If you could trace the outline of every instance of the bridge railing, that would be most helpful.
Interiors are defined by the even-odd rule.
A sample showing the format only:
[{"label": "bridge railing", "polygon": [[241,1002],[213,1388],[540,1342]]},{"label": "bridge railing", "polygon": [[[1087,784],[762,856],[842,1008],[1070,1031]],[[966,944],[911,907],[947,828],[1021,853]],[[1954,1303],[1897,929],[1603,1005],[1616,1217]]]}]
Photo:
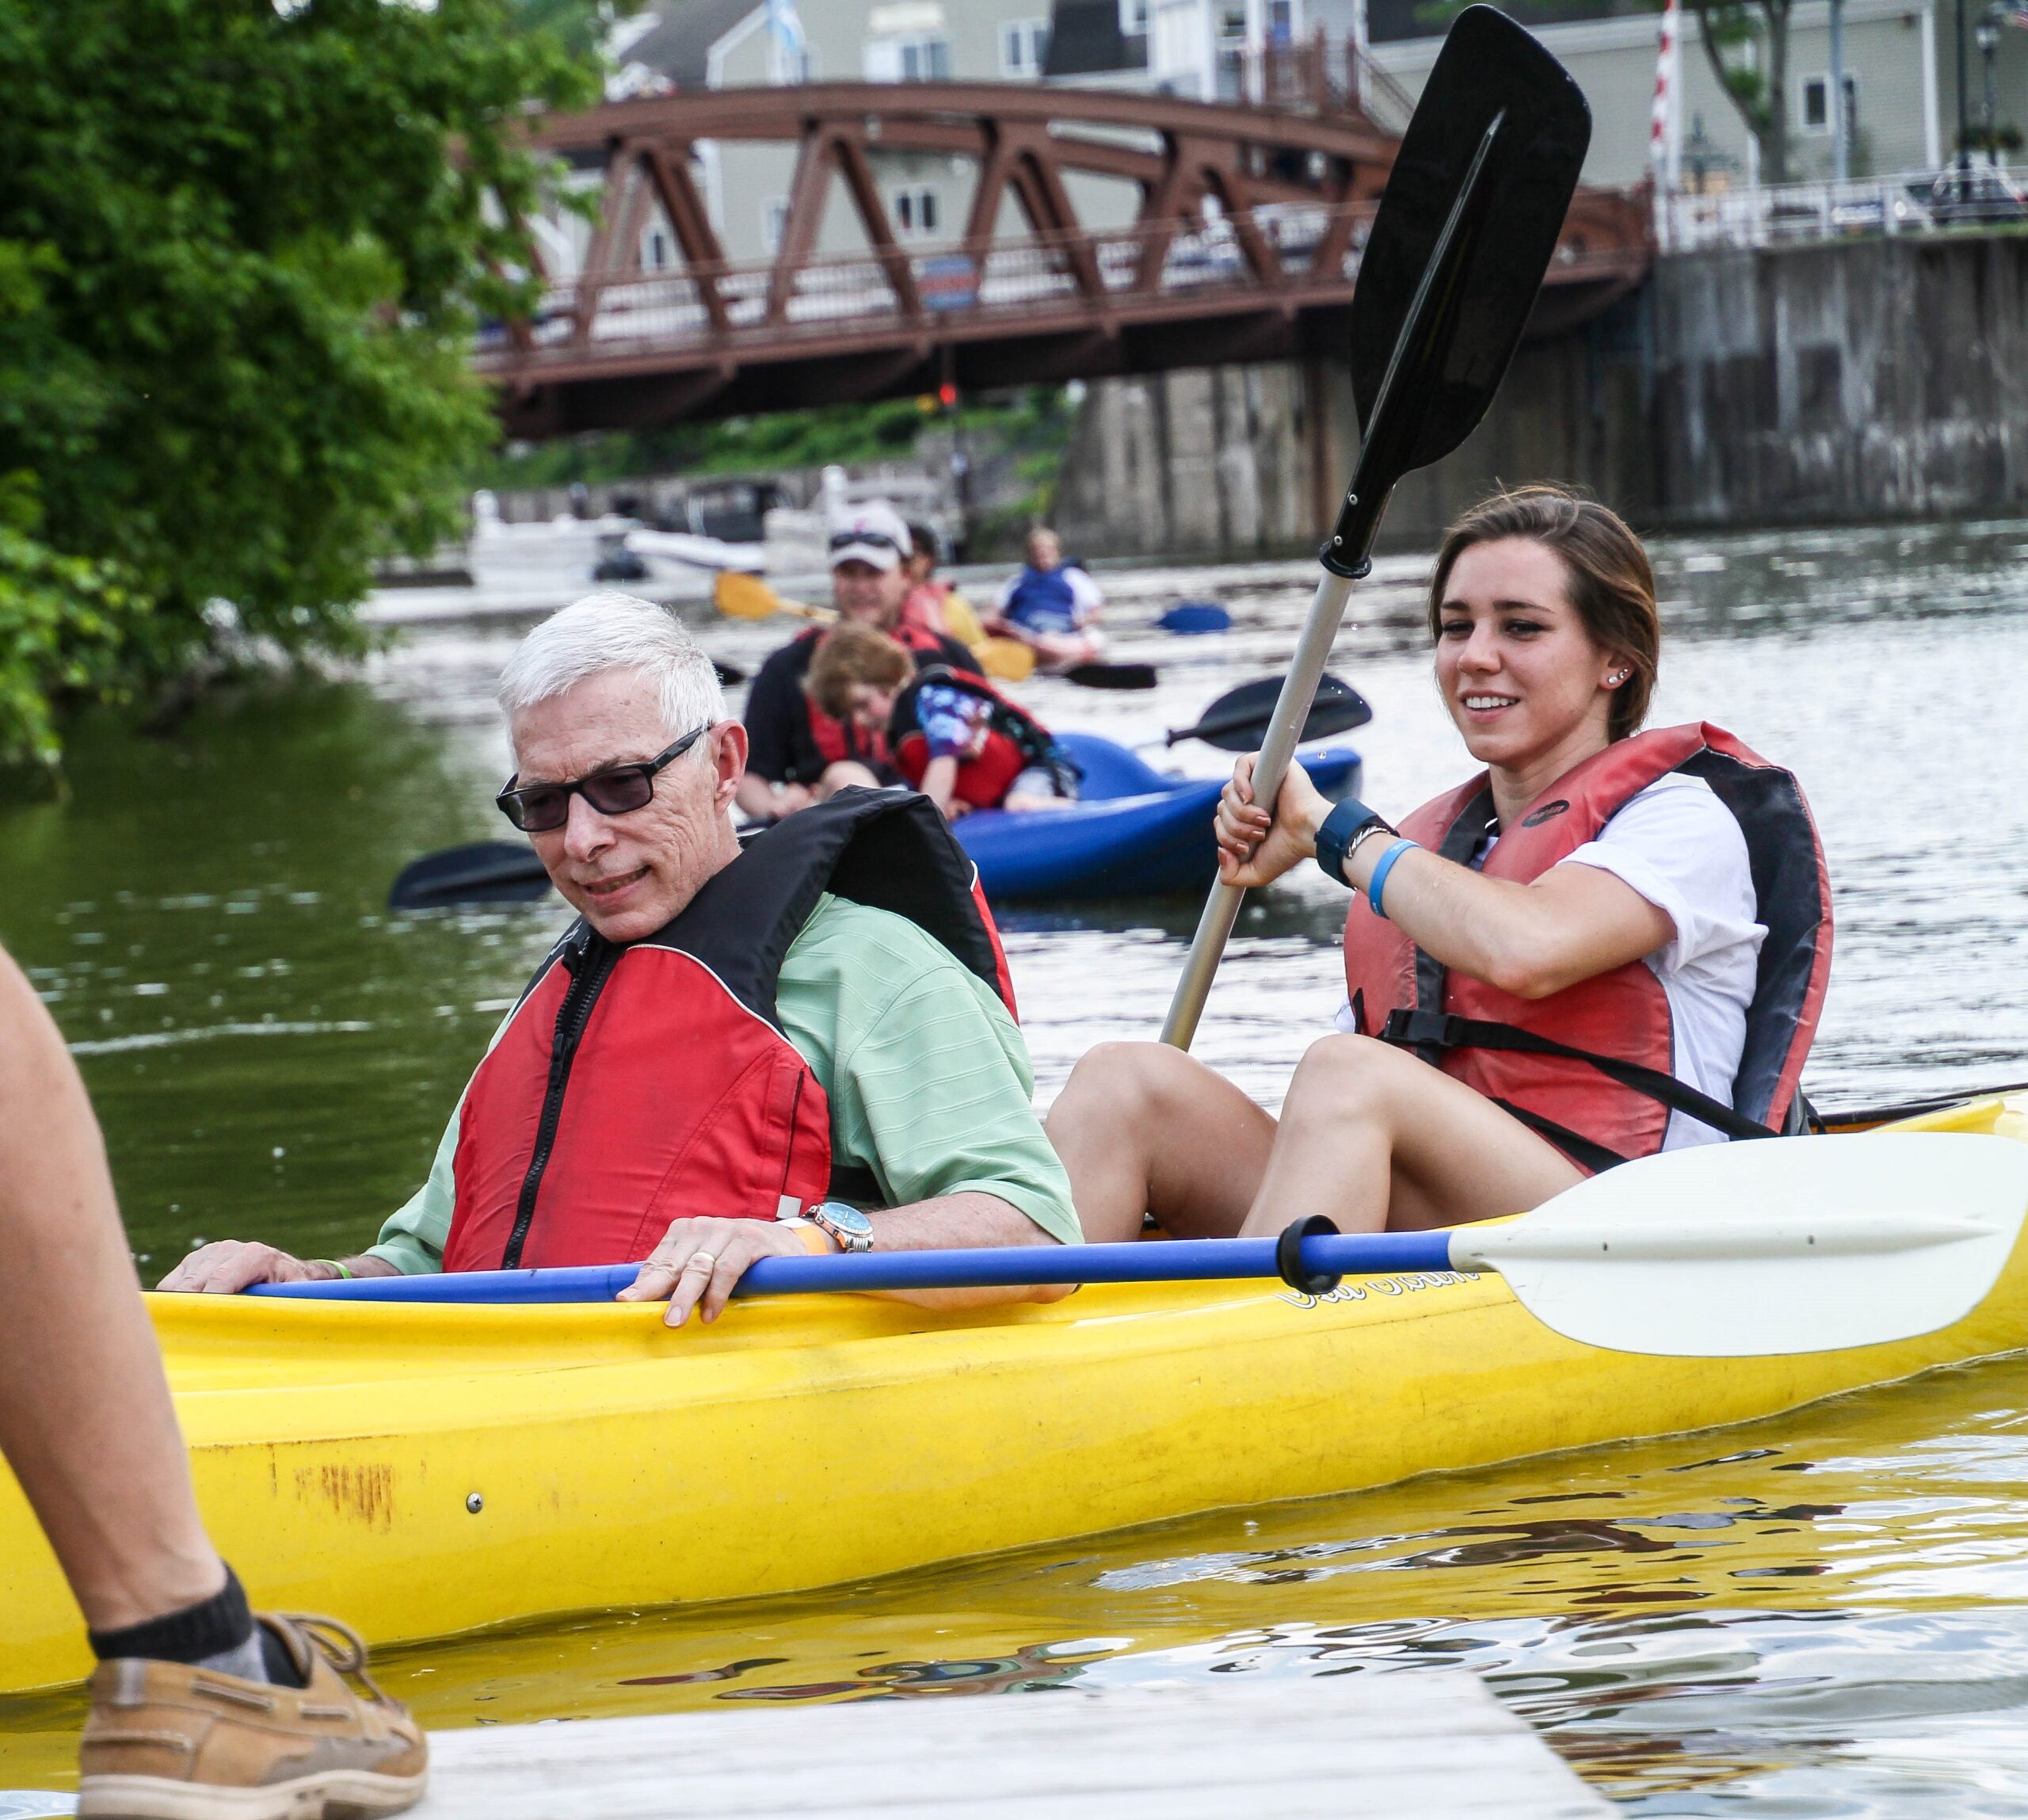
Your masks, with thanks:
[{"label": "bridge railing", "polygon": [[[1355,279],[1377,204],[1370,200],[1338,206],[1282,202],[1229,216],[1215,213],[1186,231],[1169,219],[1100,231],[1036,235],[978,250],[959,242],[813,258],[797,266],[754,261],[552,282],[531,322],[489,326],[478,337],[478,363],[486,370],[694,352],[734,358],[764,345],[772,357],[788,344],[866,341],[973,328],[1008,334],[1132,318],[1175,303],[1271,296],[1290,305],[1343,299]],[[1594,209],[1574,216],[1551,273],[1553,281],[1626,277],[1630,260],[1645,267],[1647,250]]]},{"label": "bridge railing", "polygon": [[1668,198],[1660,238],[1664,250],[1684,251],[1725,246],[1748,248],[1876,235],[1883,235],[2028,219],[2015,178],[1979,162],[1961,182],[1957,166],[1862,180],[1744,187],[1704,193],[1679,192]]},{"label": "bridge railing", "polygon": [[[910,248],[896,257],[924,318],[990,314],[997,319],[1062,307],[1293,282],[1343,283],[1353,278],[1375,204],[1365,201],[1336,211],[1321,205],[1279,204],[1210,220],[1191,232],[1161,222],[1094,232],[1048,235],[993,245],[981,258],[959,242]],[[777,261],[741,263],[551,284],[528,330],[520,353],[595,345],[602,352],[620,352],[623,345],[835,333],[843,326],[888,322],[918,313],[905,305],[894,265],[870,251],[817,258],[786,271]],[[481,352],[506,350],[510,332],[497,325],[480,336]],[[1334,241],[1340,250],[1335,272],[1318,266],[1319,251]],[[1271,277],[1256,269],[1248,242],[1271,261]],[[715,326],[704,287],[715,289],[724,326]]]}]

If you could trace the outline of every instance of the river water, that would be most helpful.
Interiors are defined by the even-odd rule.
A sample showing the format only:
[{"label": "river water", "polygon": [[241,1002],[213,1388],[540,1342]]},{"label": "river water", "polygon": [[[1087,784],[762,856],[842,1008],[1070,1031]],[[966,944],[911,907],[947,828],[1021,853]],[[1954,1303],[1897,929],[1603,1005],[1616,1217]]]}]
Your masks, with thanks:
[{"label": "river water", "polygon": [[[1641,1816],[2028,1816],[2028,1363],[2000,1362],[1831,1403],[1751,1429],[1599,1451],[1336,1500],[1237,1513],[760,1608],[652,1614],[391,1654],[385,1679],[436,1726],[774,1701],[914,1697],[1186,1679],[1463,1667],[1480,1673],[1601,1791]],[[249,690],[160,741],[88,727],[74,743],[65,799],[0,805],[0,930],[62,1023],[100,1109],[135,1250],[151,1280],[198,1239],[260,1235],[314,1254],[354,1248],[417,1181],[464,1076],[561,919],[555,907],[417,918],[384,911],[388,880],[421,851],[504,833],[487,801],[506,767],[490,681],[525,618],[419,623],[352,679]],[[2028,524],[1707,536],[1657,545],[1668,638],[1654,723],[1709,718],[1801,773],[1824,831],[1836,891],[1837,951],[1828,1014],[1805,1084],[1833,1107],[2028,1077],[2028,754],[2017,680],[2028,673]],[[1159,660],[1161,688],[1136,696],[1036,683],[1024,693],[1044,719],[1135,742],[1186,723],[1217,693],[1285,661],[1315,572],[1301,563],[1111,574],[1117,655]],[[1008,911],[1008,944],[1044,1104],[1092,1043],[1158,1026],[1196,906],[1156,900]],[[1346,899],[1307,868],[1248,907],[1197,1047],[1269,1105],[1340,998],[1332,949]],[[1359,597],[1333,666],[1370,699],[1366,795],[1384,811],[1412,807],[1466,768],[1430,682],[1415,559],[1396,559]],[[70,1698],[0,1704],[0,1786],[61,1785],[79,1707]],[[1236,629],[1187,641],[1141,629],[1180,597],[1224,599]],[[687,609],[719,656],[751,668],[782,634]],[[1213,773],[1219,755],[1180,746],[1177,765]]]}]

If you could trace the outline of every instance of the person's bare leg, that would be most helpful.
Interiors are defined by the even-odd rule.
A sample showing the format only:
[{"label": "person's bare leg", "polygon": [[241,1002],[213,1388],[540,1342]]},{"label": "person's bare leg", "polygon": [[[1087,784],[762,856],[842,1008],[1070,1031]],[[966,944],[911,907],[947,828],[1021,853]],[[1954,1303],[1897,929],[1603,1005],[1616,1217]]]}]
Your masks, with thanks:
[{"label": "person's bare leg", "polygon": [[1124,1242],[1139,1237],[1148,1211],[1175,1238],[1230,1236],[1245,1217],[1275,1140],[1275,1120],[1230,1082],[1179,1050],[1162,1044],[1141,1042],[1102,1044],[1082,1058],[1049,1113],[1045,1130],[1069,1176],[1076,1210],[1088,1242]]},{"label": "person's bare leg", "polygon": [[12,960],[0,953],[0,1447],[48,1537],[91,1629],[117,1631],[209,1599],[225,1585],[226,1573],[196,1510],[185,1448],[113,1197],[100,1135],[82,1082],[53,1022]]},{"label": "person's bare leg", "polygon": [[1583,1179],[1582,1173],[1561,1152],[1485,1097],[1401,1049],[1362,1036],[1332,1036],[1314,1043],[1298,1065],[1283,1107],[1274,1146],[1242,1230],[1249,1237],[1279,1233],[1292,1219],[1323,1214],[1347,1232],[1428,1229],[1527,1211]]}]

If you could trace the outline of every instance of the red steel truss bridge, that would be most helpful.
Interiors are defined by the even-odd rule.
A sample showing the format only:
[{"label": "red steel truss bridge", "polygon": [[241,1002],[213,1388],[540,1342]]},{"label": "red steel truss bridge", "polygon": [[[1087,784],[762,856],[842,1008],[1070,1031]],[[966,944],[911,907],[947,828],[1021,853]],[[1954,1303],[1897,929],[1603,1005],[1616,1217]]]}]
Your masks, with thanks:
[{"label": "red steel truss bridge", "polygon": [[[498,384],[509,433],[537,437],[919,393],[1312,356],[1342,359],[1361,249],[1398,140],[1374,120],[1406,113],[1328,93],[1290,106],[1203,103],[1159,95],[1008,83],[835,83],[677,92],[540,120],[532,130],[540,147],[604,174],[596,224],[578,271],[544,271],[543,301],[532,319],[490,327],[482,337],[477,365]],[[1635,196],[1580,191],[1532,328],[1551,334],[1582,322],[1639,282],[1651,256],[1645,205]],[[695,149],[703,142],[789,144],[798,148],[777,253],[763,261],[726,260],[699,185]],[[970,160],[978,170],[967,218],[955,236],[933,243],[897,235],[878,170],[884,151]],[[1114,180],[1113,193],[1139,196],[1131,221],[1101,228],[1080,221],[1066,177],[1080,172]],[[864,235],[864,250],[837,256],[817,251],[824,215],[841,185]],[[642,249],[652,243],[672,262],[646,269]]]}]

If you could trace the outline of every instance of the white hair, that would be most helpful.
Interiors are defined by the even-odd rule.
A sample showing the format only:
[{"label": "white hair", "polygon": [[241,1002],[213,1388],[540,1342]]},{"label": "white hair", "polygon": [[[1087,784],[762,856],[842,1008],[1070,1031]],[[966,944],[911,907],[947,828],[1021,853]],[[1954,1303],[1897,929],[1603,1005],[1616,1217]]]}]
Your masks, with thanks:
[{"label": "white hair", "polygon": [[697,642],[668,609],[635,597],[609,589],[589,595],[556,612],[532,630],[513,654],[500,678],[497,700],[510,723],[516,712],[561,694],[593,676],[612,670],[634,670],[650,680],[657,689],[665,728],[672,740],[699,726],[724,720],[728,711],[712,662]]}]

